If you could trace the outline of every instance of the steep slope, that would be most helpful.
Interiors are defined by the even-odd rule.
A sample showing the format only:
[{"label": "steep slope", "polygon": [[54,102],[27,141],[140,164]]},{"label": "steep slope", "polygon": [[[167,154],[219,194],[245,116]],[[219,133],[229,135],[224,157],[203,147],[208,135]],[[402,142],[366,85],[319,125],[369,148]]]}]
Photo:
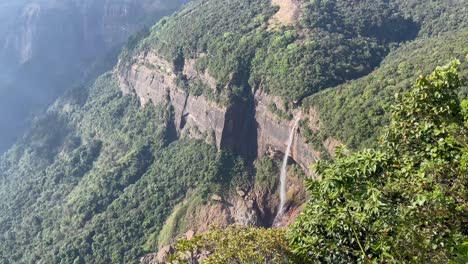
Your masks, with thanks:
[{"label": "steep slope", "polygon": [[[200,0],[192,2],[171,17],[165,18],[148,30],[133,36],[124,48],[113,71],[102,76],[89,88],[72,90],[53,105],[44,117],[38,120],[21,142],[0,159],[0,209],[0,260],[9,263],[43,262],[48,263],[135,263],[146,253],[155,251],[182,236],[205,231],[213,224],[222,227],[235,223],[270,227],[275,219],[279,202],[277,189],[278,165],[285,155],[289,134],[294,134],[288,173],[286,213],[276,224],[287,225],[297,216],[306,200],[303,183],[304,178],[314,176],[309,166],[319,159],[332,159],[335,147],[344,142],[356,148],[372,144],[387,119],[386,109],[394,92],[406,89],[413,75],[405,69],[423,64],[429,69],[454,57],[466,57],[466,29],[463,23],[456,23],[446,28],[437,22],[437,30],[423,32],[435,18],[431,12],[442,12],[442,16],[459,20],[450,5],[461,6],[457,1],[442,1],[426,15],[421,15],[422,1],[417,1],[414,10],[402,1],[339,0],[325,1]],[[284,10],[292,4],[297,8],[291,18]],[[391,83],[380,81],[381,74],[394,76]],[[157,255],[147,255],[143,261],[157,261]],[[297,130],[292,129],[297,117],[301,119]],[[426,61],[428,52],[432,57]]]},{"label": "steep slope", "polygon": [[[230,148],[250,161],[267,154],[283,153],[289,133],[289,121],[293,115],[300,115],[301,110],[294,110],[304,97],[326,88],[366,74],[380,63],[393,44],[413,38],[417,32],[417,24],[399,15],[396,9],[383,1],[363,1],[357,6],[342,1],[314,2],[300,2],[301,18],[294,23],[271,28],[271,23],[276,23],[275,14],[282,11],[268,1],[196,1],[177,14],[160,22],[153,27],[147,36],[124,51],[119,63],[120,86],[125,93],[135,92],[143,103],[151,101],[158,103],[167,99],[174,107],[178,134],[199,137],[213,136],[218,148]],[[327,154],[321,146],[316,152],[308,147],[303,136],[297,133],[292,156],[309,175],[309,165],[320,157],[320,152]],[[301,114],[309,131],[317,131],[319,121],[314,116],[315,111],[311,110]]]},{"label": "steep slope", "polygon": [[356,152],[341,149],[333,162],[319,161],[316,168],[322,176],[321,180],[310,179],[305,182],[310,198],[305,208],[293,225],[288,227],[286,233],[284,229],[267,230],[251,227],[234,226],[223,230],[214,229],[189,239],[181,239],[172,251],[168,263],[211,263],[215,264],[236,263],[467,263],[467,224],[466,210],[468,186],[467,182],[468,140],[468,100],[460,101],[458,97],[461,82],[458,70],[459,61],[455,60],[445,66],[437,68],[432,74],[419,77],[411,89],[396,98],[390,124],[377,148],[371,148]]},{"label": "steep slope", "polygon": [[0,208],[0,262],[5,263],[28,263],[32,262],[53,263],[136,263],[146,237],[161,229],[172,208],[188,194],[206,202],[210,193],[221,192],[229,183],[232,176],[244,175],[242,162],[201,142],[190,140],[173,141],[170,109],[165,105],[141,107],[135,98],[122,96],[111,73],[99,78],[89,91],[75,90],[55,104],[44,117],[38,120],[21,144],[16,145],[1,161]]},{"label": "steep slope", "polygon": [[[174,16],[154,26],[144,39],[123,52],[118,66],[120,86],[124,93],[137,94],[143,104],[151,102],[168,102],[175,110],[175,122],[178,135],[213,140],[219,149],[230,149],[249,160],[270,156],[277,160],[284,152],[292,117],[301,116],[301,125],[295,137],[291,156],[310,176],[309,165],[319,159],[330,158],[341,141],[357,148],[373,145],[379,135],[379,128],[386,124],[388,117],[387,111],[395,92],[405,90],[417,75],[428,71],[455,58],[462,59],[465,72],[466,38],[466,24],[452,22],[459,21],[459,8],[464,8],[460,2],[442,2],[432,5],[426,16],[421,16],[422,3],[415,3],[415,10],[401,2],[359,1],[313,1],[294,2],[301,7],[296,20],[278,24],[278,15],[282,10],[268,8],[267,2],[255,2],[233,1],[229,3],[218,1],[204,1],[195,3]],[[452,19],[447,27],[440,23],[431,27],[436,12]],[[395,75],[394,85],[371,82],[382,75]],[[410,70],[417,65],[424,65],[416,75]],[[229,138],[231,134],[241,135],[236,139]],[[418,37],[407,45],[401,43]],[[253,145],[257,148],[256,153],[250,151]],[[424,58],[429,52],[433,58]],[[229,20],[220,19],[226,14]],[[256,142],[249,141],[255,135]],[[405,18],[398,12],[406,13]]]},{"label": "steep slope", "polygon": [[[338,139],[352,148],[358,149],[376,144],[382,127],[388,124],[389,118],[388,114],[393,102],[394,94],[408,89],[416,77],[430,73],[437,65],[442,65],[456,58],[462,62],[460,70],[462,75],[466,75],[468,65],[466,60],[468,52],[467,48],[468,20],[466,15],[467,7],[465,1],[446,1],[442,0],[426,1],[415,0],[411,1],[392,0],[391,3],[406,16],[411,18],[418,23],[419,31],[417,39],[393,50],[376,70],[364,77],[336,87],[310,97],[305,100],[304,109],[317,109],[323,128],[319,133],[308,133],[308,139],[316,145],[331,137]],[[468,96],[468,88],[465,84],[461,89],[461,98]]]},{"label": "steep slope", "polygon": [[42,111],[68,88],[91,80],[112,67],[121,46],[131,34],[153,23],[162,16],[169,14],[181,5],[185,1],[157,1],[153,0],[141,1],[128,0],[124,1],[104,1],[70,0],[63,1],[41,0],[15,1],[10,0],[0,3],[0,152],[2,153],[22,134],[36,112]]},{"label": "steep slope", "polygon": [[321,1],[301,2],[301,19],[292,26],[279,27],[275,30],[269,30],[269,20],[279,9],[271,6],[269,1],[257,1],[253,2],[238,0],[227,3],[223,1],[208,1],[196,2],[177,15],[155,26],[149,36],[135,52],[153,50],[169,61],[178,61],[182,59],[196,59],[201,71],[207,70],[218,82],[220,89],[226,86],[238,86],[247,94],[249,89],[267,89],[271,94],[281,96],[290,101],[299,100],[305,96],[341,82],[361,76],[371,71],[387,53],[391,44],[412,39],[417,32],[417,24],[399,15],[397,10],[383,1],[359,1],[359,6],[343,1]]},{"label": "steep slope", "polygon": [[[388,124],[389,117],[388,113],[394,102],[394,94],[404,92],[418,76],[428,74],[439,64],[447,63],[456,58],[461,61],[460,71],[463,76],[468,74],[467,49],[468,29],[447,33],[437,37],[429,38],[422,38],[407,44],[403,45],[391,53],[382,63],[380,67],[365,77],[344,84],[305,99],[304,109],[312,108],[317,110],[323,125],[323,130],[314,137],[321,139],[332,137],[340,139],[350,147],[358,149],[375,144],[380,134],[381,128]],[[468,88],[465,84],[461,89],[461,97],[465,99],[468,95]]]},{"label": "steep slope", "polygon": [[429,1],[421,0],[413,0],[409,1],[403,0],[390,0],[390,2],[396,6],[407,16],[412,17],[420,26],[419,36],[436,36],[445,32],[455,31],[468,27],[468,19],[466,15],[468,8],[465,0],[433,0]]}]

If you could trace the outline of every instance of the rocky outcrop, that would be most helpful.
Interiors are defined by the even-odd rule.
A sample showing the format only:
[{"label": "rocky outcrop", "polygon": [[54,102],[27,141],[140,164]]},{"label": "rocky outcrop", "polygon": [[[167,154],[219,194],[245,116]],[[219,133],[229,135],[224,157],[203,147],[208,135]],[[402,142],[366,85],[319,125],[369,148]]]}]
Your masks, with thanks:
[{"label": "rocky outcrop", "polygon": [[173,247],[169,245],[164,247],[163,247],[157,252],[159,253],[148,254],[144,256],[139,261],[143,264],[151,264],[166,263],[170,255],[174,253],[175,252]]},{"label": "rocky outcrop", "polygon": [[[277,116],[269,111],[269,105],[273,104],[277,105],[281,105],[281,99],[268,95],[260,89],[255,94],[257,127],[258,143],[258,156],[260,157],[267,154],[274,156],[278,153],[283,153],[287,146],[287,141],[293,125],[294,121],[286,120]],[[310,170],[310,166],[320,158],[319,152],[313,150],[311,146],[307,144],[305,138],[301,135],[300,128],[296,130],[291,151],[291,158],[300,165],[303,170],[310,176],[312,173]],[[309,119],[309,127],[316,130],[317,116],[309,115],[309,113],[304,113],[297,109],[293,114],[296,118],[298,116]]]},{"label": "rocky outcrop", "polygon": [[[212,195],[208,202],[197,207],[186,210],[184,210],[185,214],[180,221],[184,223],[185,229],[179,230],[179,234],[174,233],[172,238],[168,244],[159,245],[159,249],[158,253],[145,255],[141,260],[141,263],[148,264],[156,264],[165,263],[169,256],[174,250],[174,245],[178,239],[191,239],[197,234],[201,234],[213,228],[225,228],[233,224],[238,225],[271,227],[276,216],[279,203],[279,198],[274,189],[273,191],[260,185],[256,184],[248,188],[236,188],[234,192],[221,195]],[[289,170],[288,177],[290,183],[290,187],[287,195],[288,199],[286,206],[286,211],[278,221],[275,226],[279,227],[286,226],[293,222],[296,217],[302,210],[302,206],[306,200],[306,194],[302,178],[295,174],[293,170]],[[193,198],[190,194],[189,197],[173,210],[173,214],[177,214],[182,206],[187,206]],[[209,256],[209,252],[197,252],[197,257]],[[180,225],[168,220],[167,225]]]},{"label": "rocky outcrop", "polygon": [[[279,98],[264,93],[262,89],[257,89],[249,99],[233,101],[226,105],[222,105],[202,95],[190,94],[190,83],[201,82],[216,95],[219,88],[215,80],[207,71],[201,72],[196,69],[194,60],[185,60],[183,64],[176,69],[174,63],[151,51],[142,53],[133,58],[130,65],[121,61],[115,71],[123,94],[136,94],[143,106],[149,103],[169,105],[173,111],[173,121],[177,136],[201,139],[214,144],[220,149],[230,149],[252,162],[266,155],[279,160],[283,158],[294,121],[285,119],[270,111],[271,105],[281,108],[282,102]],[[212,196],[208,202],[186,212],[183,221],[186,230],[179,230],[172,235],[176,235],[190,230],[197,234],[207,231],[212,226],[222,228],[235,224],[271,227],[278,212],[279,198],[275,188],[255,185],[245,189],[237,188],[234,193]],[[306,126],[315,133],[321,128],[317,113],[313,109],[303,110],[297,109],[292,112],[294,117],[300,116],[305,122],[294,131],[294,140],[291,150],[291,160],[298,164],[308,177],[312,176],[309,167],[320,158],[320,153],[310,146],[301,132],[302,127]],[[301,207],[306,200],[303,182],[304,179],[290,171],[288,175],[288,184],[287,201],[284,215],[275,221],[275,226],[285,226],[292,222],[301,211]],[[144,263],[160,263],[158,255],[147,255]],[[338,142],[331,139],[326,143],[331,149]],[[174,242],[175,237],[170,237],[159,243]],[[187,206],[190,202],[188,198],[181,206]],[[185,86],[180,84],[180,80],[186,80]],[[175,225],[171,221],[166,225]],[[164,247],[162,254],[167,251]]]},{"label": "rocky outcrop", "polygon": [[[273,103],[279,104],[280,99],[266,94],[259,88],[251,101],[234,102],[227,106],[222,106],[202,96],[196,96],[177,86],[177,76],[173,64],[153,52],[143,53],[136,57],[134,63],[126,67],[119,67],[118,74],[121,89],[125,94],[134,93],[139,97],[142,105],[151,102],[155,104],[170,103],[174,112],[174,123],[179,137],[187,136],[198,139],[204,139],[208,142],[214,142],[218,148],[229,148],[242,155],[248,160],[253,160],[264,155],[270,155],[274,153],[284,153],[291,128],[291,121],[283,119],[270,112],[268,106]],[[308,167],[321,157],[318,152],[313,150],[306,142],[299,129],[296,133],[291,153],[291,158],[300,165],[307,174],[312,175]],[[201,81],[215,91],[217,82],[206,72],[200,73],[195,69],[193,61],[186,61],[182,72],[188,81],[195,79]],[[297,110],[293,115],[300,115],[309,118],[311,129],[316,130],[317,117]]]},{"label": "rocky outcrop", "polygon": [[[277,21],[283,25],[289,25],[293,24],[299,20],[300,13],[300,9],[301,1],[299,0],[273,0],[271,1],[272,5],[279,6],[279,8],[278,12],[274,15],[272,20],[276,20]],[[274,24],[274,21],[270,21],[270,24]]]},{"label": "rocky outcrop", "polygon": [[336,139],[330,137],[325,140],[324,145],[325,148],[328,152],[334,159],[335,156],[335,152],[336,148],[342,145],[342,143]]},{"label": "rocky outcrop", "polygon": [[215,142],[216,146],[220,149],[225,126],[227,109],[213,102],[202,96],[194,96],[176,86],[176,76],[173,65],[156,54],[151,52],[137,57],[135,63],[128,68],[124,68],[119,71],[118,77],[120,82],[120,86],[124,94],[135,93],[140,99],[141,104],[144,105],[150,102],[157,104],[169,102],[173,108],[174,114],[174,122],[179,137],[184,136],[200,139],[204,139]]}]

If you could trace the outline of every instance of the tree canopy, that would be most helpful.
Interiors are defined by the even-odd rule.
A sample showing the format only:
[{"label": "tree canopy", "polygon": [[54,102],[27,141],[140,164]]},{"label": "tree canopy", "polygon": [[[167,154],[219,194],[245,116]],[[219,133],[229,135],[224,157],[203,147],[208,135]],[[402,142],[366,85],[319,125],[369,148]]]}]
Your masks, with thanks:
[{"label": "tree canopy", "polygon": [[307,185],[311,197],[304,211],[288,231],[288,237],[292,244],[293,252],[317,262],[340,263],[360,262],[365,263],[399,263],[406,262],[429,263],[446,263],[454,258],[455,247],[467,240],[468,212],[467,196],[468,174],[468,133],[466,109],[467,100],[460,104],[458,93],[461,83],[457,70],[460,62],[456,61],[447,66],[437,68],[434,73],[419,78],[412,90],[396,97],[398,103],[393,107],[391,122],[377,148],[350,154],[344,149],[338,150],[335,162],[320,161],[316,166],[317,173],[321,176],[321,180],[308,180]]}]

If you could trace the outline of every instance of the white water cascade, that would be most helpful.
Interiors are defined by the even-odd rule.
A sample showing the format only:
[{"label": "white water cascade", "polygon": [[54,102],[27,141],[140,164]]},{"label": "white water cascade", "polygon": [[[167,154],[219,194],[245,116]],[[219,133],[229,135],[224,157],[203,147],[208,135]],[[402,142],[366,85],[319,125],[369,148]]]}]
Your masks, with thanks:
[{"label": "white water cascade", "polygon": [[300,115],[295,121],[290,133],[285,152],[281,169],[280,178],[280,202],[277,215],[274,222],[276,222],[282,215],[284,210],[284,206],[286,202],[286,195],[287,189],[286,185],[287,177],[287,166],[290,153],[291,149],[294,139],[295,132],[299,122],[300,118]]}]

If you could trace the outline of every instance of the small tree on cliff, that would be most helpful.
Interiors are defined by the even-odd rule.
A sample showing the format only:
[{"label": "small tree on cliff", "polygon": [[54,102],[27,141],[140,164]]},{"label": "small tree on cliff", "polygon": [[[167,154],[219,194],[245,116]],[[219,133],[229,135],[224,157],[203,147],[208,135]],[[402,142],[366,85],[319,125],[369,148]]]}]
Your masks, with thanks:
[{"label": "small tree on cliff", "polygon": [[468,102],[461,104],[456,94],[461,84],[457,71],[460,62],[456,61],[445,67],[439,67],[431,75],[419,78],[412,90],[402,96],[397,96],[397,103],[392,111],[392,120],[377,150],[366,150],[346,156],[344,151],[338,151],[334,164],[323,160],[317,164],[316,170],[322,177],[321,181],[309,180],[306,185],[312,196],[306,208],[289,230],[288,237],[295,253],[314,262],[343,263],[403,263],[407,262],[426,263],[445,263],[454,258],[455,247],[467,239],[468,215],[467,194],[467,167],[468,161],[467,138]]}]

